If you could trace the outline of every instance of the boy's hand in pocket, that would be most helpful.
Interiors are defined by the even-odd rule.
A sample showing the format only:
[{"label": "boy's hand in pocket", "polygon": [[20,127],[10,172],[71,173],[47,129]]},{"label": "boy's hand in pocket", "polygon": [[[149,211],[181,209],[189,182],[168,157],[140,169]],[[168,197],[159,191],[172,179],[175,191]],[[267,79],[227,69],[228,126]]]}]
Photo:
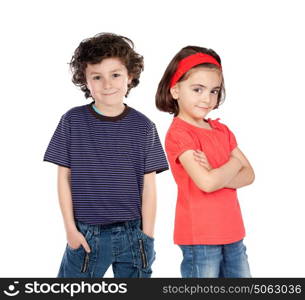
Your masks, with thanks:
[{"label": "boy's hand in pocket", "polygon": [[74,230],[67,233],[67,242],[71,249],[77,249],[81,246],[83,246],[83,247],[88,254],[91,251],[89,246],[85,238],[82,233],[77,230]]}]

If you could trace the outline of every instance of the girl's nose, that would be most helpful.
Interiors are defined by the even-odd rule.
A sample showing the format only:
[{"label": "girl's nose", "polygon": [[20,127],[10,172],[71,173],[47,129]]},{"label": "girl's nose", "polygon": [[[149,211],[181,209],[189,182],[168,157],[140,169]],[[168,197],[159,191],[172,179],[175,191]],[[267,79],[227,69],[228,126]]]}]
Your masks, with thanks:
[{"label": "girl's nose", "polygon": [[208,104],[210,104],[211,100],[210,93],[205,93],[202,95],[201,102]]}]

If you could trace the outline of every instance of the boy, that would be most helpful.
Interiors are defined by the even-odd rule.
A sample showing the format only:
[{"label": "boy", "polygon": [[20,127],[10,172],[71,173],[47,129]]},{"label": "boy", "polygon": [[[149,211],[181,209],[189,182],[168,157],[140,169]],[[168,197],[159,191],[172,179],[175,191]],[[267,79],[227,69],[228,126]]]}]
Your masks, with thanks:
[{"label": "boy", "polygon": [[90,38],[83,40],[75,51],[70,64],[73,75],[72,82],[81,88],[87,98],[91,97],[94,101],[89,104],[72,108],[63,115],[45,153],[44,160],[58,165],[58,195],[67,237],[67,245],[57,277],[102,277],[110,265],[112,265],[114,277],[151,277],[151,266],[155,258],[153,233],[156,207],[155,174],[169,169],[154,123],[141,113],[122,102],[132,88],[138,85],[140,74],[143,69],[143,57],[134,51],[132,41],[125,37],[109,33],[102,33]]}]

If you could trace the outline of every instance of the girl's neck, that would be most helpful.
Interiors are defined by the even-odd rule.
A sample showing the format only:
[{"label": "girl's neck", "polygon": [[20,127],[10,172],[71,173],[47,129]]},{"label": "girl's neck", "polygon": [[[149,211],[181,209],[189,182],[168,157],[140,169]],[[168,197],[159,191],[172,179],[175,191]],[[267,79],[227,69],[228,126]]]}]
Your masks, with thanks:
[{"label": "girl's neck", "polygon": [[203,119],[195,119],[183,114],[180,113],[176,116],[178,117],[184,121],[188,123],[197,127],[208,129],[212,129],[207,120]]}]

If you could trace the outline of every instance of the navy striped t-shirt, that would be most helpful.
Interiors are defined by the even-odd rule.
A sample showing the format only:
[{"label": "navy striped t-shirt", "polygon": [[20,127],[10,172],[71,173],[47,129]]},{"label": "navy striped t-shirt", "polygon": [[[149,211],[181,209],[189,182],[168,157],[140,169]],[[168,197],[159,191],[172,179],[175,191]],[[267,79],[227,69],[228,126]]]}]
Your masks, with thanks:
[{"label": "navy striped t-shirt", "polygon": [[89,104],[72,108],[63,115],[46,150],[43,160],[71,168],[71,187],[74,217],[78,220],[88,224],[105,224],[141,218],[141,208],[144,174],[156,171],[158,173],[168,169],[168,164],[154,123],[141,113],[125,104],[125,109],[120,115],[113,117],[105,116],[98,113],[92,108],[94,101]]}]

